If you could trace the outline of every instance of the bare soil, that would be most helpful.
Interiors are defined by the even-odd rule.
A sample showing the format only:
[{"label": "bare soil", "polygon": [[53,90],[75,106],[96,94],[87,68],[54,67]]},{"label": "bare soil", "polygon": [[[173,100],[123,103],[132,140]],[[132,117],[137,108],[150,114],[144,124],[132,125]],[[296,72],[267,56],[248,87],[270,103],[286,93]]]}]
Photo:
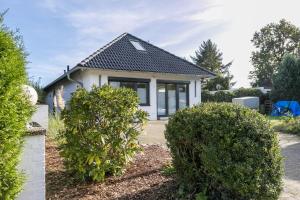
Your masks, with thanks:
[{"label": "bare soil", "polygon": [[75,181],[65,170],[63,165],[63,161],[58,152],[57,147],[53,141],[47,138],[46,143],[46,198],[50,200],[62,199],[72,199],[89,200],[93,199],[114,200],[116,199],[121,200],[162,200],[173,199],[177,189],[176,183],[173,177],[163,175],[161,170],[165,165],[169,163],[171,158],[169,152],[163,147],[156,145],[143,146],[144,151],[136,155],[135,159],[128,167],[123,175],[118,177],[109,177],[102,183],[80,183]]}]

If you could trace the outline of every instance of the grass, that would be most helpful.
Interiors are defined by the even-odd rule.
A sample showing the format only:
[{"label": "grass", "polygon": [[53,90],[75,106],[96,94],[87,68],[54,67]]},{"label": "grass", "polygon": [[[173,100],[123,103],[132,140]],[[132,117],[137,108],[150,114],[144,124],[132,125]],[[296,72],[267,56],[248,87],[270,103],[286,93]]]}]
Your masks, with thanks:
[{"label": "grass", "polygon": [[270,116],[268,117],[271,123],[272,128],[276,131],[279,132],[294,134],[300,134],[300,117],[274,117]]},{"label": "grass", "polygon": [[58,140],[59,132],[64,129],[64,123],[59,114],[54,114],[56,115],[50,115],[49,118],[49,122],[48,137],[53,140],[56,141]]}]

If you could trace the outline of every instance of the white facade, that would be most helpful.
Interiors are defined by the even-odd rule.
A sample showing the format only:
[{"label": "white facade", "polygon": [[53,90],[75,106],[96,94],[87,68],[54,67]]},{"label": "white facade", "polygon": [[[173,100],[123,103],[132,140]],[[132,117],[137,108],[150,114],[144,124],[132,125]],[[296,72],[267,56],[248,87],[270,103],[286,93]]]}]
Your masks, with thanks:
[{"label": "white facade", "polygon": [[[201,102],[201,77],[197,76],[189,75],[165,74],[148,72],[117,71],[94,69],[85,69],[87,70],[82,70],[71,75],[74,80],[82,82],[85,89],[91,90],[93,85],[98,86],[102,86],[108,83],[108,78],[111,77],[133,78],[146,79],[150,79],[149,88],[150,92],[150,96],[149,98],[150,102],[150,106],[141,106],[139,107],[149,113],[149,120],[157,120],[157,80],[174,81],[188,81],[189,106],[195,105]],[[53,99],[55,99],[54,90],[59,90],[63,88],[62,96],[65,103],[67,103],[70,99],[71,95],[76,89],[79,85],[76,83],[70,81],[66,78],[56,83],[48,92],[47,95],[47,104],[49,105],[50,111],[53,110]]]}]

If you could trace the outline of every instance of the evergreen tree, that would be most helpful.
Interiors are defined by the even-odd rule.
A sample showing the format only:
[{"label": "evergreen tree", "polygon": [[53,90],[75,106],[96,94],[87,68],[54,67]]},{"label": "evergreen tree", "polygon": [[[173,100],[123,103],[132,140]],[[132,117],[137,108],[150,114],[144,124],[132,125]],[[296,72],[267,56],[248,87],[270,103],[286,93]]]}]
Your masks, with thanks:
[{"label": "evergreen tree", "polygon": [[211,71],[216,73],[220,73],[221,68],[222,64],[222,54],[217,47],[218,46],[214,43],[209,39],[209,40],[203,42],[197,51],[195,51],[195,56],[191,56],[191,58],[194,62],[197,65],[207,69]]},{"label": "evergreen tree", "polygon": [[3,14],[0,14],[0,92],[0,200],[12,200],[16,198],[21,189],[23,177],[18,168],[19,159],[23,142],[23,136],[26,130],[26,125],[32,113],[33,109],[27,98],[22,91],[22,85],[28,82],[25,67],[26,61],[22,43],[19,36],[17,36],[3,24]]},{"label": "evergreen tree", "polygon": [[273,86],[271,94],[273,101],[282,100],[293,100],[300,101],[300,95],[299,91],[300,85],[300,59],[293,55],[286,55],[283,59],[283,60],[278,67],[278,72],[274,75],[272,79],[273,81]]},{"label": "evergreen tree", "polygon": [[204,85],[204,89],[211,90],[222,89],[224,90],[229,89],[236,83],[232,82],[233,77],[230,73],[229,69],[232,65],[232,61],[226,64],[221,63],[223,60],[222,55],[223,55],[217,47],[218,46],[214,43],[209,39],[209,40],[205,41],[200,45],[199,49],[195,51],[195,56],[191,56],[191,58],[195,64],[199,66],[207,69],[217,74],[217,76],[213,79],[207,80]]}]

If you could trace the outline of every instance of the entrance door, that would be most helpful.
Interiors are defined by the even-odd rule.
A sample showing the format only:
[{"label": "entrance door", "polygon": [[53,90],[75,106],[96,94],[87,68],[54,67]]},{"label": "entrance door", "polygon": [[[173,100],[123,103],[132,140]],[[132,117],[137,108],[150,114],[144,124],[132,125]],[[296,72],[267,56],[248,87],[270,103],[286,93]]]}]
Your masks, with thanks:
[{"label": "entrance door", "polygon": [[157,83],[157,109],[158,117],[165,117],[173,114],[179,109],[180,109],[184,108],[188,106],[188,83],[172,83],[165,82],[161,83]]}]

